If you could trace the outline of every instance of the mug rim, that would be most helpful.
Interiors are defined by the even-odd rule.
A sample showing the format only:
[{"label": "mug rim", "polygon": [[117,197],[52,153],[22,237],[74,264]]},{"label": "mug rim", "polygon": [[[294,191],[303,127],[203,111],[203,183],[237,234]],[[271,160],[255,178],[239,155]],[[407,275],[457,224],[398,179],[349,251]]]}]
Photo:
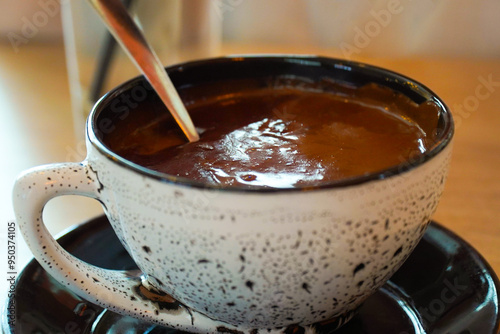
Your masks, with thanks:
[{"label": "mug rim", "polygon": [[93,106],[86,122],[86,138],[99,152],[114,163],[145,176],[161,181],[175,185],[204,189],[235,192],[265,193],[307,191],[336,188],[345,188],[400,175],[413,169],[432,159],[447,147],[451,141],[454,134],[454,124],[450,109],[435,93],[423,84],[402,74],[377,66],[355,61],[314,55],[276,54],[256,54],[254,55],[232,55],[185,62],[165,67],[166,72],[183,71],[187,68],[199,66],[205,66],[222,62],[263,61],[267,60],[307,64],[307,62],[315,61],[321,64],[328,62],[330,66],[350,71],[354,68],[361,71],[381,76],[389,83],[403,87],[417,96],[422,98],[424,94],[428,97],[427,101],[433,101],[440,109],[439,118],[444,124],[442,132],[438,136],[435,143],[424,154],[419,154],[415,160],[407,160],[387,168],[377,171],[311,186],[304,186],[284,188],[229,186],[231,187],[210,184],[172,175],[147,168],[124,158],[111,150],[96,136],[95,127],[97,118],[106,105],[108,100],[121,93],[129,90],[140,82],[147,81],[141,74],[119,85],[102,96]]}]

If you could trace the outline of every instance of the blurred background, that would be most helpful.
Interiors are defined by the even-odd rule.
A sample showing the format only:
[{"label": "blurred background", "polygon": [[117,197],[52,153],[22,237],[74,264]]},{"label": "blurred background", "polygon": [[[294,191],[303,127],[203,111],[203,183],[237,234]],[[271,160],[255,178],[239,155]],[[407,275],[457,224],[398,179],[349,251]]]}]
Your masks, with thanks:
[{"label": "blurred background", "polygon": [[[183,8],[192,16],[185,19],[184,27],[200,24],[200,20],[216,19],[214,23],[223,41],[243,43],[251,42],[293,45],[312,45],[332,49],[342,50],[351,45],[357,54],[398,56],[411,54],[497,57],[500,51],[500,19],[500,3],[495,0],[481,0],[472,2],[465,0],[359,0],[355,2],[344,0],[189,0],[135,0],[143,18],[143,25],[163,25],[162,29],[170,29],[167,25],[173,26]],[[30,21],[39,32],[28,37],[30,41],[55,43],[62,42],[61,10],[57,8],[60,4],[73,3],[79,15],[85,17],[88,47],[98,47],[96,35],[102,27],[95,15],[82,0],[0,0],[0,28],[4,42],[8,42],[10,33],[23,36],[23,29]],[[46,12],[49,17],[45,20],[40,11]],[[361,37],[356,40],[356,35],[368,35],[367,39]]]},{"label": "blurred background", "polygon": [[[426,84],[447,102],[453,111],[457,126],[453,163],[445,193],[434,218],[467,239],[484,254],[496,270],[500,272],[500,223],[500,177],[497,169],[500,164],[499,106],[500,99],[500,1],[492,0],[244,0],[131,0],[130,9],[166,65],[186,60],[235,53],[310,53],[363,61],[400,72]],[[62,161],[79,161],[85,158],[84,121],[95,99],[108,90],[139,73],[121,51],[112,45],[104,27],[86,0],[0,0],[0,155],[1,159],[0,226],[14,219],[10,195],[15,178],[21,171],[37,165]],[[49,230],[58,233],[70,226],[102,213],[99,203],[88,199],[65,197],[50,202],[44,214]],[[32,256],[18,234],[20,266]],[[5,232],[3,228],[0,232],[0,245],[4,245]]]}]

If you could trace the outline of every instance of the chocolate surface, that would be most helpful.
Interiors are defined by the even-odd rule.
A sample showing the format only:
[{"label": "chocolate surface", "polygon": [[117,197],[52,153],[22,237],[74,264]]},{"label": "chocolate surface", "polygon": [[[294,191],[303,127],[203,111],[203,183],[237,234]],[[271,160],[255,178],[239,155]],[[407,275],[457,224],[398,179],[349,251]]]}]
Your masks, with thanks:
[{"label": "chocolate surface", "polygon": [[[432,141],[430,134],[421,123],[417,124],[408,114],[415,114],[419,107],[413,103],[391,95],[374,87],[361,89],[354,94],[334,94],[312,89],[301,89],[290,87],[258,87],[250,90],[214,95],[188,103],[188,109],[201,137],[199,142],[187,143],[166,110],[153,101],[146,100],[133,112],[117,124],[116,128],[104,137],[104,143],[120,156],[145,167],[171,175],[221,186],[251,186],[279,188],[310,186],[379,171],[407,161],[412,155],[424,153]],[[378,101],[372,97],[382,96]]]}]

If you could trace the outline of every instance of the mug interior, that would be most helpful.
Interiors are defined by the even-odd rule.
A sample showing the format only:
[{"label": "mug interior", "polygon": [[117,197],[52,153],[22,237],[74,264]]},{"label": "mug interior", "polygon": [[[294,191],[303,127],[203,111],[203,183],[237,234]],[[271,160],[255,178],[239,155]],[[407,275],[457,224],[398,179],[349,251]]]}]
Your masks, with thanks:
[{"label": "mug interior", "polygon": [[[405,172],[424,163],[442,151],[450,142],[454,131],[451,113],[444,103],[429,89],[420,83],[404,76],[388,70],[356,62],[315,56],[235,56],[195,61],[165,68],[187,107],[205,96],[215,96],[222,94],[235,94],[252,88],[285,85],[316,85],[320,83],[326,90],[337,94],[337,90],[354,91],[358,88],[372,84],[390,89],[395,96],[402,96],[417,105],[428,104],[432,108],[419,108],[419,114],[412,115],[427,124],[433,136],[433,141],[428,150],[417,157],[380,171],[313,186],[308,186],[307,190],[322,188],[343,187],[385,178]],[[292,188],[257,188],[229,187],[224,188],[152,170],[125,159],[111,150],[103,141],[105,134],[110,131],[131,112],[135,112],[141,104],[150,103],[163,104],[144,77],[139,76],[121,85],[108,93],[97,102],[90,115],[87,124],[87,135],[91,144],[103,154],[115,162],[142,174],[168,182],[194,187],[222,189],[233,191],[247,191],[268,192],[306,190],[300,187]]]}]

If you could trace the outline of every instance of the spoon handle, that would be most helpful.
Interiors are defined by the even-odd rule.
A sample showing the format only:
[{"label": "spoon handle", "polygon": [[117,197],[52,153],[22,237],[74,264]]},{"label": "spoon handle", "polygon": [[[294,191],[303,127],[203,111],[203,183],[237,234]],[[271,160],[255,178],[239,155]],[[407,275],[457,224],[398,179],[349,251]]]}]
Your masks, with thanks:
[{"label": "spoon handle", "polygon": [[194,142],[199,140],[199,136],[189,115],[183,103],[163,66],[154,51],[149,45],[141,31],[130,16],[127,10],[120,0],[89,0],[116,39],[148,80],[170,112],[185,135],[190,142]]}]

